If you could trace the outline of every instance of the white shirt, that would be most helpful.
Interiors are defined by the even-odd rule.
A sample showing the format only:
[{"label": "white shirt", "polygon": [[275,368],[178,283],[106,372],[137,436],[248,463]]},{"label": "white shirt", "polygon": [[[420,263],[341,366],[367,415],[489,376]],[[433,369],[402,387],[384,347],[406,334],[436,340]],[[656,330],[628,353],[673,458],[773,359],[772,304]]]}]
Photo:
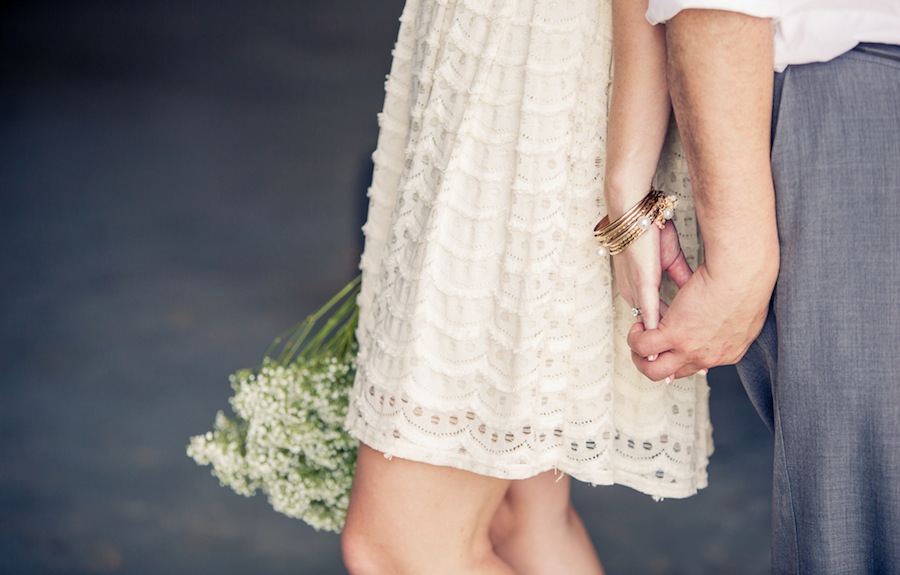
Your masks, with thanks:
[{"label": "white shirt", "polygon": [[900,45],[900,0],[649,0],[647,18],[651,25],[666,22],[682,10],[696,8],[731,11],[774,20],[775,70],[781,72],[787,65],[827,61],[851,49],[860,42],[869,42]]}]

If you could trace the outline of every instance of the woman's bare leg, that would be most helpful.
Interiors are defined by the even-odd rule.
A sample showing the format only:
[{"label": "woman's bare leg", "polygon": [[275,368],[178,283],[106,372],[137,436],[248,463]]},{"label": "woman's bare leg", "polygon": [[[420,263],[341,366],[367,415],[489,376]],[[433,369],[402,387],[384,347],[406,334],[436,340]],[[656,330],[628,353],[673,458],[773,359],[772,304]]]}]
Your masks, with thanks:
[{"label": "woman's bare leg", "polygon": [[359,453],[348,515],[342,539],[343,554],[346,567],[352,575],[458,575],[463,573],[474,575],[513,575],[514,571],[494,553],[489,536],[490,523],[504,497],[510,482],[447,467],[441,467],[395,458],[389,460],[381,453],[361,444]]},{"label": "woman's bare leg", "polygon": [[514,569],[516,575],[555,575],[561,573],[569,575],[603,575],[603,570],[593,545],[580,518],[570,502],[570,480],[568,476],[559,477],[552,472],[547,472],[529,479],[512,482],[501,505],[492,521],[490,533],[496,554]]}]

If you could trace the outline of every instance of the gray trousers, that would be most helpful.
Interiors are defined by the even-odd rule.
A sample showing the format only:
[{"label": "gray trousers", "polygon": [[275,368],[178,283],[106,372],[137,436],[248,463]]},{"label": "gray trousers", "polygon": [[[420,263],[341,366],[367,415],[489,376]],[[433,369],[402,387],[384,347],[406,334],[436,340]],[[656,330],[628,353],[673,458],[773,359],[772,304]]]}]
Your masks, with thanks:
[{"label": "gray trousers", "polygon": [[810,575],[900,573],[900,287],[900,46],[862,45],[830,62],[793,66],[777,76],[773,124],[772,156],[781,257],[781,266],[765,329],[737,367],[749,396],[775,436],[773,496],[773,572]]}]

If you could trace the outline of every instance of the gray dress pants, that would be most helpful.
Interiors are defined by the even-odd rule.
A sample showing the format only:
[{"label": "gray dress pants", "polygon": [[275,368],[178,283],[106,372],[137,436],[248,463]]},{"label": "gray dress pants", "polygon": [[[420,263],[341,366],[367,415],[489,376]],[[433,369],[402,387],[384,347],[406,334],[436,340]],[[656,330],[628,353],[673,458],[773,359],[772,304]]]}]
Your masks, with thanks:
[{"label": "gray dress pants", "polygon": [[752,401],[775,435],[773,498],[773,572],[779,574],[900,574],[900,286],[900,46],[862,45],[830,62],[792,66],[777,76],[772,136],[772,160],[781,255],[780,270],[766,326],[737,368]]}]

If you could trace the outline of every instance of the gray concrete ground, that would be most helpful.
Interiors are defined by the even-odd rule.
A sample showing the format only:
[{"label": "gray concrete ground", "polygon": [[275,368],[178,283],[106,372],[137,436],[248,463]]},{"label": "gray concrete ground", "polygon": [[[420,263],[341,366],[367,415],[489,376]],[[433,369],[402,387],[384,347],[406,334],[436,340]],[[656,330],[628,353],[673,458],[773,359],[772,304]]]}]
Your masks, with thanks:
[{"label": "gray concrete ground", "polygon": [[[0,326],[0,574],[342,574],[337,538],[274,513],[262,498],[246,499],[231,493],[184,455],[188,436],[208,430],[217,409],[227,409],[228,373],[257,363],[273,336],[297,320],[354,274],[362,196],[401,0],[194,1],[33,0],[3,8],[0,95]],[[732,372],[713,371],[712,411],[718,448],[710,467],[711,487],[690,500],[656,503],[627,489],[576,487],[574,496],[611,574],[761,574],[768,571],[770,437],[753,413]]]}]

